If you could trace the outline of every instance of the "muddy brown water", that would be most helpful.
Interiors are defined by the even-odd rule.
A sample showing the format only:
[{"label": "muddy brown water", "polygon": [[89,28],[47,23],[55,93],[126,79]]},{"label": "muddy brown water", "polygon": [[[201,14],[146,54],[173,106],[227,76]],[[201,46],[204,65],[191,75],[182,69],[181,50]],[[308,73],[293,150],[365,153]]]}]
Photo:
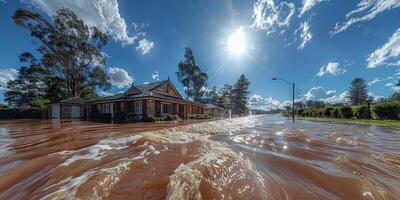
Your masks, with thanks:
[{"label": "muddy brown water", "polygon": [[0,121],[0,199],[246,199],[400,199],[400,130],[374,126],[320,122],[298,121],[294,124],[282,117],[265,115],[198,123],[184,121],[163,123],[125,124],[107,124],[87,122],[59,122],[27,120],[9,121]]}]

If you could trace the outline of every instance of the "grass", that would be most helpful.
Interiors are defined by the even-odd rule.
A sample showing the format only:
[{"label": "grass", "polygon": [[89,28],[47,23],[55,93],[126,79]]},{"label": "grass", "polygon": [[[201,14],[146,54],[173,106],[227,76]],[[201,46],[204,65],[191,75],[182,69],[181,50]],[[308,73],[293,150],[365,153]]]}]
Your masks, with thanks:
[{"label": "grass", "polygon": [[341,122],[346,123],[365,124],[373,124],[383,126],[393,127],[396,128],[400,128],[400,121],[398,120],[376,120],[370,119],[372,120],[364,119],[351,119],[333,118],[318,118],[304,117],[299,118],[302,119],[312,121],[326,121]]}]

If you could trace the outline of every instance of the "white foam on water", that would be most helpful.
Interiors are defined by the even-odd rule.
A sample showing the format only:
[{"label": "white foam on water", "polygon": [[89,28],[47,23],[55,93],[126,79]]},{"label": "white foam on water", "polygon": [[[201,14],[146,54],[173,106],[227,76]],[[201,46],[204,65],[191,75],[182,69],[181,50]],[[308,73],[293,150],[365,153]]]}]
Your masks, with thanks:
[{"label": "white foam on water", "polygon": [[101,160],[106,154],[105,150],[118,150],[126,148],[131,144],[133,144],[143,137],[144,136],[138,135],[134,135],[134,136],[118,138],[110,139],[105,139],[100,141],[96,144],[82,149],[77,152],[73,151],[67,151],[59,152],[59,154],[63,155],[67,155],[73,153],[78,153],[71,157],[66,160],[63,164],[60,165],[65,166],[67,166],[76,161],[81,160],[89,159],[94,160]]},{"label": "white foam on water", "polygon": [[[170,176],[170,180],[167,191],[167,200],[178,199],[201,199],[202,197],[199,189],[201,181],[205,181],[213,188],[217,191],[221,191],[225,188],[233,188],[236,183],[241,180],[251,180],[251,172],[258,180],[259,174],[248,168],[242,158],[230,149],[219,143],[202,138],[203,143],[201,150],[201,154],[199,158],[187,164],[182,164],[175,170],[173,175]],[[250,190],[251,191],[255,190],[255,185],[247,185],[238,188],[236,192],[240,193],[240,194]],[[229,193],[227,198],[230,198]]]},{"label": "white foam on water", "polygon": [[[108,196],[111,190],[120,180],[120,178],[130,170],[129,166],[133,161],[143,159],[143,163],[148,163],[147,160],[146,155],[154,154],[156,155],[160,153],[154,147],[147,142],[141,146],[143,146],[147,148],[141,152],[137,155],[133,157],[129,158],[123,158],[117,161],[117,165],[110,167],[103,168],[102,166],[91,169],[77,177],[69,177],[65,179],[54,185],[49,186],[43,190],[46,190],[53,187],[59,187],[58,190],[47,195],[40,199],[77,199],[76,194],[80,187],[84,184],[91,178],[97,175],[102,175],[102,178],[97,182],[93,188],[93,193],[91,198],[96,199],[101,199]],[[121,140],[126,139],[131,142],[135,139],[129,137],[129,139],[125,138],[118,138]],[[114,142],[114,144],[121,144],[118,142]],[[142,137],[136,137],[137,140]]]},{"label": "white foam on water", "polygon": [[10,131],[8,127],[0,127],[0,158],[5,157],[13,153],[10,147],[8,147],[14,144],[14,139],[12,139],[9,135]]}]

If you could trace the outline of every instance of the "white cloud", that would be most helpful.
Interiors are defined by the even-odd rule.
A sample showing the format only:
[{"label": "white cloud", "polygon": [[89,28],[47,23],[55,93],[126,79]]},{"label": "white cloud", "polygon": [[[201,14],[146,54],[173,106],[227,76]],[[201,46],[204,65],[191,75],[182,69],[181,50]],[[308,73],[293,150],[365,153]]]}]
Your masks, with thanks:
[{"label": "white cloud", "polygon": [[316,76],[321,77],[327,74],[334,75],[338,75],[346,73],[347,70],[340,67],[338,62],[330,62],[325,66],[321,67],[319,71],[316,75]]},{"label": "white cloud", "polygon": [[253,94],[249,99],[249,101],[248,106],[253,109],[267,110],[280,109],[284,108],[284,106],[289,105],[291,105],[291,101],[285,101],[281,102],[271,97],[263,98],[262,96],[255,94]]},{"label": "white cloud", "polygon": [[382,65],[399,66],[400,66],[400,28],[396,30],[396,31],[388,40],[383,46],[377,49],[372,53],[368,56],[367,60],[368,64],[367,68],[375,68]]},{"label": "white cloud", "polygon": [[381,78],[374,78],[373,80],[368,82],[367,85],[370,85],[368,86],[373,85],[384,80],[380,79]]},{"label": "white cloud", "polygon": [[363,0],[358,3],[358,4],[356,9],[346,14],[346,21],[340,24],[338,22],[335,26],[334,30],[329,33],[332,35],[334,35],[338,33],[342,32],[346,30],[351,26],[355,24],[371,20],[377,16],[379,14],[385,11],[400,7],[400,0]]},{"label": "white cloud", "polygon": [[[42,10],[50,16],[52,16],[61,8],[66,8],[75,12],[77,16],[90,26],[95,26],[112,37],[116,41],[120,42],[124,45],[134,44],[138,40],[146,35],[142,30],[145,25],[137,25],[136,23],[132,23],[134,30],[133,36],[129,34],[127,25],[124,18],[120,14],[118,1],[116,0],[45,0],[24,0],[22,1],[28,3]],[[148,53],[155,43],[147,41],[147,39],[140,39],[138,46],[140,46],[141,53],[144,54]],[[139,44],[143,40],[148,42],[144,44],[150,44],[151,48],[142,49],[143,43]]]},{"label": "white cloud", "polygon": [[346,91],[339,94],[334,90],[327,90],[324,88],[320,86],[318,87],[313,87],[309,90],[308,90],[306,94],[305,93],[301,99],[300,98],[301,101],[316,100],[331,104],[347,102],[347,100],[348,92]]},{"label": "white cloud", "polygon": [[118,87],[118,88],[122,88],[130,86],[133,82],[133,78],[123,69],[115,67],[110,67],[107,72],[110,78],[110,81],[112,85]]},{"label": "white cloud", "polygon": [[332,91],[332,90],[327,91],[327,90],[320,86],[318,87],[313,87],[309,90],[307,92],[302,98],[302,100],[319,100],[331,97],[336,94],[336,91]]},{"label": "white cloud", "polygon": [[399,82],[396,81],[394,82],[386,83],[385,85],[386,87],[390,87],[395,91],[400,91],[400,86],[396,86],[396,84]]},{"label": "white cloud", "polygon": [[264,31],[268,34],[272,33],[279,29],[287,28],[289,26],[291,17],[295,14],[295,6],[293,3],[289,3],[284,1],[279,3],[280,4],[275,4],[273,0],[257,0],[253,6],[253,12],[252,17],[254,21],[253,22],[252,27],[258,30]]},{"label": "white cloud", "polygon": [[115,0],[93,0],[89,1],[79,0],[64,0],[60,1],[50,0],[28,0],[28,2],[47,13],[49,16],[53,16],[60,8],[67,8],[75,12],[79,18],[83,19],[87,24],[91,26],[95,26],[112,36],[114,40],[122,42],[125,46],[127,44],[131,44],[138,38],[135,36],[128,36],[127,26],[123,17],[120,15],[118,2]]},{"label": "white cloud", "polygon": [[325,0],[302,0],[302,3],[303,5],[300,12],[299,16],[301,16],[305,13],[310,10],[317,4]]},{"label": "white cloud", "polygon": [[157,80],[159,80],[159,75],[158,71],[154,71],[152,74],[152,79]]},{"label": "white cloud", "polygon": [[378,96],[373,93],[374,92],[369,91],[368,94],[368,96],[372,97],[373,101],[375,101],[375,102],[382,98],[385,98],[382,96]]},{"label": "white cloud", "polygon": [[18,70],[17,70],[13,68],[2,68],[4,69],[0,69],[0,90],[6,90],[7,88],[7,83],[8,81],[16,79],[18,75]]},{"label": "white cloud", "polygon": [[154,46],[154,42],[149,41],[146,39],[141,39],[139,42],[137,48],[136,46],[136,50],[141,51],[141,54],[144,55],[150,52],[150,51]]},{"label": "white cloud", "polygon": [[0,0],[0,3],[7,3],[7,1],[5,0]]},{"label": "white cloud", "polygon": [[99,96],[104,97],[111,96],[114,94],[112,93],[107,91],[104,91],[100,92]]},{"label": "white cloud", "polygon": [[300,32],[300,36],[301,42],[298,48],[300,50],[304,48],[307,42],[311,41],[311,40],[313,36],[310,30],[310,26],[308,22],[309,21],[304,21],[304,22],[300,24],[300,26],[295,32],[295,33]]}]

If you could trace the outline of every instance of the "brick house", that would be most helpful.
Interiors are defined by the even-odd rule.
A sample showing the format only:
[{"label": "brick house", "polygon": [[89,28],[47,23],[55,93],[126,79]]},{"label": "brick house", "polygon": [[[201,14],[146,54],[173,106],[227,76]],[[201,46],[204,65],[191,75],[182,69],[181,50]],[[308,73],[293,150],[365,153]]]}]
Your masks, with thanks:
[{"label": "brick house", "polygon": [[123,111],[136,114],[139,118],[142,116],[153,116],[157,117],[165,115],[177,115],[181,118],[186,119],[192,114],[203,114],[204,112],[205,105],[186,100],[178,92],[170,80],[161,81],[140,85],[133,85],[124,93],[119,94],[102,98],[98,100],[90,102],[89,113],[109,113],[113,116],[117,111]]}]

